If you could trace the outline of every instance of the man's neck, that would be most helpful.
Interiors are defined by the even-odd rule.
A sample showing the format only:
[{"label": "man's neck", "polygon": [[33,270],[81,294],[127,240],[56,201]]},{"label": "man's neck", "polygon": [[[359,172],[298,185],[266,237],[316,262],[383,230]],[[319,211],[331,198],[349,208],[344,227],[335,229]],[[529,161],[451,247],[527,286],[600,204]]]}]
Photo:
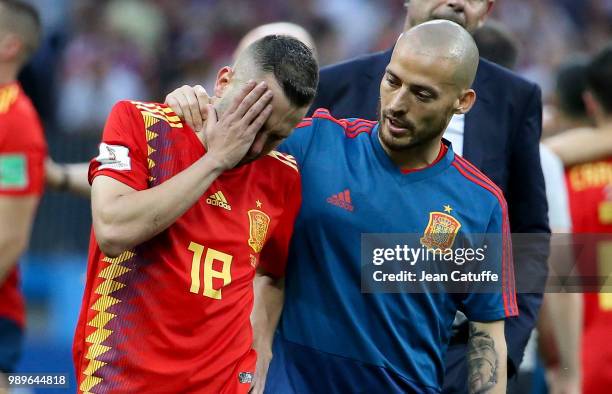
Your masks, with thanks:
[{"label": "man's neck", "polygon": [[437,138],[427,143],[399,151],[394,151],[389,149],[381,142],[384,150],[394,163],[402,170],[416,170],[427,167],[433,163],[440,154],[441,140]]},{"label": "man's neck", "polygon": [[3,85],[11,83],[17,80],[17,77],[19,69],[14,64],[4,63],[0,63],[0,85]]}]

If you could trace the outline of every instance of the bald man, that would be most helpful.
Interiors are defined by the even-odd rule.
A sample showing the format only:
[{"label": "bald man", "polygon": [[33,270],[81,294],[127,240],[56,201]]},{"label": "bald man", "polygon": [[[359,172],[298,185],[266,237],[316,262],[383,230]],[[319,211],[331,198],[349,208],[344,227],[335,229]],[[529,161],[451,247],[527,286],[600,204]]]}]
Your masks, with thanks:
[{"label": "bald man", "polygon": [[[465,296],[428,288],[427,269],[414,271],[418,282],[426,290],[417,294],[405,283],[395,283],[393,290],[400,294],[385,294],[394,283],[384,281],[385,264],[373,270],[372,262],[362,262],[370,254],[362,249],[367,243],[361,234],[382,233],[418,234],[413,241],[408,235],[402,240],[411,248],[455,248],[466,242],[478,249],[482,241],[472,235],[490,233],[503,234],[504,249],[488,260],[487,270],[503,275],[512,263],[506,258],[509,245],[506,206],[499,189],[463,159],[453,153],[451,144],[441,138],[453,114],[467,114],[477,97],[471,87],[478,64],[478,51],[471,36],[459,24],[436,20],[411,29],[399,38],[380,86],[380,116],[378,122],[334,119],[326,110],[318,110],[280,148],[295,156],[302,169],[303,203],[295,228],[286,277],[285,302],[267,381],[267,393],[303,392],[432,393],[441,390],[444,371],[444,352],[451,336],[450,328],[459,305],[470,321],[469,374],[465,377],[471,390],[504,393],[506,385],[506,347],[504,335],[504,319],[517,313],[511,278],[507,276],[495,286],[495,294],[472,294]],[[422,269],[422,260],[413,266]],[[374,243],[375,249],[385,246]]]},{"label": "bald man", "polygon": [[[512,231],[516,233],[532,233],[549,234],[545,185],[540,163],[539,146],[542,124],[542,101],[539,87],[514,73],[481,58],[473,88],[478,92],[478,100],[469,114],[453,116],[444,138],[452,142],[455,151],[466,158],[498,185],[507,199]],[[383,76],[392,54],[392,48],[381,52],[371,53],[322,68],[317,96],[311,109],[325,107],[335,116],[340,118],[355,117],[371,120],[378,119],[378,82]],[[527,284],[519,280],[520,290],[518,296],[520,316],[506,320],[506,338],[508,342],[509,378],[517,371],[523,357],[523,352],[536,321],[546,280],[548,247],[547,236],[529,236],[534,240],[527,245],[517,246],[514,251],[518,278],[530,278],[532,283]],[[472,33],[486,21],[495,4],[496,0],[406,0],[405,30],[429,20],[444,19],[456,22]],[[458,318],[447,356],[444,394],[468,393],[463,380],[468,371],[463,360],[469,328],[464,320]]]},{"label": "bald man", "polygon": [[298,39],[314,51],[315,49],[315,43],[313,38],[308,31],[298,24],[286,22],[276,22],[274,23],[264,24],[253,29],[244,36],[239,43],[234,53],[234,59],[236,59],[242,51],[255,41],[268,35],[273,35],[273,34],[289,36]]},{"label": "bald man", "polygon": [[[270,348],[282,302],[282,292],[275,294],[257,292],[252,318],[258,359],[256,389],[261,385],[273,353],[265,388],[267,393],[350,393],[439,393],[444,375],[444,354],[450,340],[452,322],[459,306],[470,319],[467,384],[472,392],[506,392],[506,346],[503,320],[518,313],[514,291],[507,208],[501,192],[492,182],[454,152],[442,136],[453,114],[466,114],[475,102],[476,94],[471,88],[478,64],[478,51],[472,38],[462,27],[450,21],[435,21],[419,25],[400,36],[380,86],[380,117],[378,122],[355,119],[335,119],[324,109],[317,110],[311,118],[305,119],[279,149],[294,156],[301,167],[303,202],[294,230],[285,280],[284,306],[272,352]],[[490,248],[484,266],[463,264],[465,275],[478,271],[494,273],[497,279],[489,283],[488,294],[481,294],[474,279],[453,277],[470,291],[452,292],[458,288],[430,286],[432,280],[446,281],[444,275],[436,276],[427,268],[443,270],[447,280],[462,262],[452,257],[446,266],[427,266],[423,260],[398,266],[415,272],[412,284],[389,274],[400,261],[388,248],[384,254],[387,263],[380,262],[383,245],[361,237],[373,234],[405,234],[400,241],[411,250],[455,252],[461,245],[481,249],[485,239],[499,237],[498,248]],[[396,239],[385,235],[380,239]]]}]

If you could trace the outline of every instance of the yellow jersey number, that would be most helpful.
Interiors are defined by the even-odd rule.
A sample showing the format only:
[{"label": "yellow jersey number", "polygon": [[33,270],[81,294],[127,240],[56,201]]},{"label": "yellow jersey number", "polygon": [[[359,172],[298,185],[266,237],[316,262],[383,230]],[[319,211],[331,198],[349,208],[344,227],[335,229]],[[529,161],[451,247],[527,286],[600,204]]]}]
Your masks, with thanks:
[{"label": "yellow jersey number", "polygon": [[[195,242],[191,242],[188,248],[189,251],[193,252],[193,256],[191,268],[191,281],[190,292],[197,294],[200,292],[201,282],[200,284],[201,273],[202,257],[204,257],[203,280],[204,278],[203,295],[218,300],[222,299],[222,288],[230,284],[232,279],[231,276],[231,265],[233,256],[204,246]],[[221,288],[213,289],[213,278],[223,279]],[[221,272],[213,269],[213,261],[220,261],[222,264]]]}]

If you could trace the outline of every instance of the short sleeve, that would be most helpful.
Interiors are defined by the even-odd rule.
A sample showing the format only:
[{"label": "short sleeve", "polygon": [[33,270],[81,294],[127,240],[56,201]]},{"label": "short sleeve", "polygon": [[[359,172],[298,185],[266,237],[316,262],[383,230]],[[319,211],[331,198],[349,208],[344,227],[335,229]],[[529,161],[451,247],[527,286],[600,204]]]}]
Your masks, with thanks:
[{"label": "short sleeve", "polygon": [[89,179],[90,185],[96,176],[103,175],[111,177],[137,190],[145,190],[148,186],[148,171],[144,122],[142,116],[136,107],[128,101],[121,101],[114,106],[106,122],[99,150],[98,156],[91,160],[89,168]]},{"label": "short sleeve", "polygon": [[288,188],[288,195],[286,205],[287,209],[283,214],[279,223],[276,227],[274,232],[263,248],[260,258],[260,268],[267,273],[276,277],[280,277],[284,276],[287,262],[289,246],[293,231],[295,222],[301,206],[301,181],[298,175],[294,184]]},{"label": "short sleeve", "polygon": [[[41,125],[33,121],[21,125],[21,127],[30,127],[34,130],[23,131],[15,128],[12,122],[0,122],[0,135],[5,135],[9,138],[18,136],[11,141],[4,140],[0,147],[0,195],[15,196],[35,195],[39,196],[43,194],[45,181],[44,164],[46,156],[46,146],[42,137]],[[41,136],[33,139],[37,135]]]},{"label": "short sleeve", "polygon": [[505,201],[503,200],[494,207],[481,247],[486,248],[486,258],[478,269],[499,275],[495,293],[488,293],[471,292],[462,301],[464,312],[469,320],[483,322],[501,320],[507,317],[518,316],[518,311],[514,279],[514,267],[512,255],[512,244],[509,223]]}]

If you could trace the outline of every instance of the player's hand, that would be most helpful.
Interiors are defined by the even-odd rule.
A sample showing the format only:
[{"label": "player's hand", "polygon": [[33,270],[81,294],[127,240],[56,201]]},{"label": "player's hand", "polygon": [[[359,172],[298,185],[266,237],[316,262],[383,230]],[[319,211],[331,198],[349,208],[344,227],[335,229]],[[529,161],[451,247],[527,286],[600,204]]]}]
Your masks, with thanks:
[{"label": "player's hand", "polygon": [[205,122],[207,118],[207,106],[210,102],[210,97],[205,89],[200,85],[191,86],[187,85],[183,85],[167,95],[164,102],[182,119],[197,132],[202,131]]},{"label": "player's hand", "polygon": [[257,351],[257,359],[255,375],[249,391],[250,394],[263,394],[264,392],[267,375],[272,356],[272,352],[267,352]]},{"label": "player's hand", "polygon": [[272,106],[271,102],[273,95],[265,82],[256,83],[250,80],[233,101],[229,107],[219,118],[212,104],[207,105],[208,116],[205,128],[202,133],[203,141],[207,149],[207,155],[211,155],[221,166],[223,170],[231,169],[242,160],[251,146],[257,134],[272,112]]}]

